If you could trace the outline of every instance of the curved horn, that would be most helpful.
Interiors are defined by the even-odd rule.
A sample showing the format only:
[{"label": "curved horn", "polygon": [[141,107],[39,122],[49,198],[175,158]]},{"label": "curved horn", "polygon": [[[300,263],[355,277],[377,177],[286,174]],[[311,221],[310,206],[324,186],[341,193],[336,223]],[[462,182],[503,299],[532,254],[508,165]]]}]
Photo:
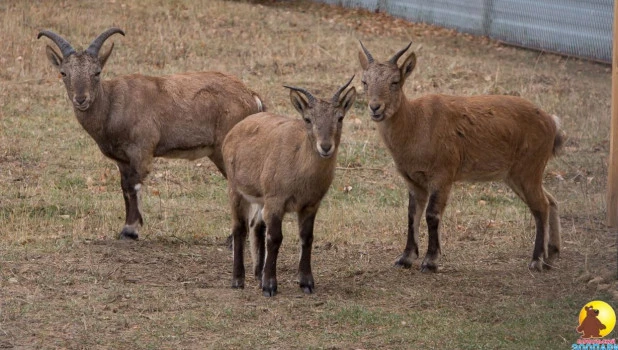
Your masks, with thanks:
[{"label": "curved horn", "polygon": [[405,48],[395,54],[389,61],[390,62],[396,64],[397,64],[398,59],[408,50],[412,43],[411,41]]},{"label": "curved horn", "polygon": [[332,102],[336,104],[337,103],[339,102],[340,95],[350,84],[353,80],[355,76],[356,75],[353,75],[348,82],[337,90],[332,99]]},{"label": "curved horn", "polygon": [[90,45],[86,50],[85,52],[95,56],[98,56],[99,51],[104,42],[112,35],[118,33],[122,34],[124,36],[125,34],[121,29],[117,28],[110,28],[99,35]]},{"label": "curved horn", "polygon": [[370,52],[369,52],[363,44],[362,41],[359,40],[361,46],[363,51],[365,54],[368,60],[368,63],[373,63],[374,61],[374,59]]},{"label": "curved horn", "polygon": [[48,30],[43,30],[38,33],[37,39],[39,39],[43,36],[50,38],[58,47],[61,51],[64,58],[72,54],[76,52],[75,51],[69,42],[57,34]]},{"label": "curved horn", "polygon": [[310,92],[306,90],[301,88],[284,85],[284,87],[289,89],[297,91],[302,93],[307,97],[309,104],[313,105],[316,101],[316,99]]}]

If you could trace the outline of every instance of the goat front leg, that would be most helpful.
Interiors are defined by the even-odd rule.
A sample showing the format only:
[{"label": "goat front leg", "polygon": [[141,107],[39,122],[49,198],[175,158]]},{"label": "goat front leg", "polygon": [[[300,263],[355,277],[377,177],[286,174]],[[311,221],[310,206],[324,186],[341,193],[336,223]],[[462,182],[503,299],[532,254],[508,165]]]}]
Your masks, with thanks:
[{"label": "goat front leg", "polygon": [[317,213],[317,209],[312,208],[310,209],[306,209],[298,213],[299,232],[301,248],[301,253],[299,265],[299,284],[304,293],[311,294],[314,289],[314,280],[311,268],[311,258],[313,238],[314,221]]},{"label": "goat front leg", "polygon": [[125,205],[125,224],[119,235],[119,239],[138,239],[138,231],[140,226],[143,225],[143,219],[140,211],[139,194],[144,176],[140,175],[135,168],[128,164],[122,163],[118,163],[121,175],[121,184]]},{"label": "goat front leg", "polygon": [[263,212],[264,220],[266,224],[266,254],[262,278],[262,287],[263,295],[267,297],[276,296],[277,290],[276,266],[279,249],[283,238],[282,235],[282,223],[283,213],[275,212],[271,212],[266,205]]},{"label": "goat front leg", "polygon": [[124,162],[117,162],[121,175],[121,184],[125,205],[125,216],[126,214],[125,224],[119,236],[120,239],[138,239],[138,233],[139,227],[143,225],[143,219],[140,210],[140,202],[139,193],[143,182],[149,173],[152,165],[152,153],[149,147],[134,146],[126,150],[130,160],[128,163]]},{"label": "goat front leg", "polygon": [[419,257],[418,241],[418,237],[421,218],[427,202],[427,192],[423,189],[417,186],[410,185],[408,211],[408,229],[406,246],[402,254],[396,259],[395,264],[396,267],[410,268],[414,260]]},{"label": "goat front leg", "polygon": [[426,211],[426,219],[428,230],[428,247],[426,255],[421,265],[421,272],[437,272],[438,267],[438,263],[441,253],[439,229],[441,218],[447,203],[450,190],[450,186],[444,186],[439,190],[435,191],[430,195]]}]

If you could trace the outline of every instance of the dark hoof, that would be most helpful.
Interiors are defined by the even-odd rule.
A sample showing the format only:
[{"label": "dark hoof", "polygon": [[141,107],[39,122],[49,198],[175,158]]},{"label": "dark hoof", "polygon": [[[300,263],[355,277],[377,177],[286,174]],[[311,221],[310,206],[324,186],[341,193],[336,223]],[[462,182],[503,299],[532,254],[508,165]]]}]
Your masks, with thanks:
[{"label": "dark hoof", "polygon": [[230,286],[234,289],[244,289],[244,280],[236,280],[236,279],[232,281],[232,286]]},{"label": "dark hoof", "polygon": [[423,263],[421,266],[420,270],[422,273],[431,272],[435,273],[438,269],[437,265],[436,265],[432,263]]},{"label": "dark hoof", "polygon": [[404,268],[408,269],[412,267],[412,260],[402,255],[398,257],[394,264],[395,267]]},{"label": "dark hoof", "polygon": [[125,239],[136,240],[140,237],[139,236],[133,229],[130,229],[124,228],[119,235],[118,239]]},{"label": "dark hoof", "polygon": [[305,294],[312,294],[314,289],[314,284],[313,280],[311,280],[309,281],[300,283],[300,287]]},{"label": "dark hoof", "polygon": [[275,287],[262,287],[263,295],[266,297],[273,297],[276,295],[277,291],[277,286],[273,286]]},{"label": "dark hoof", "polygon": [[553,266],[555,262],[559,257],[560,253],[559,249],[555,246],[550,244],[548,247],[548,256],[544,265],[545,270],[546,269],[551,269]]},{"label": "dark hoof", "polygon": [[[533,271],[542,272],[543,270],[544,264],[542,260],[540,259],[536,260],[532,260],[528,266],[531,271]],[[547,265],[546,268],[548,268]]]},{"label": "dark hoof", "polygon": [[394,263],[394,267],[403,268],[408,269],[412,267],[412,264],[408,262],[404,261],[401,261],[399,260]]}]

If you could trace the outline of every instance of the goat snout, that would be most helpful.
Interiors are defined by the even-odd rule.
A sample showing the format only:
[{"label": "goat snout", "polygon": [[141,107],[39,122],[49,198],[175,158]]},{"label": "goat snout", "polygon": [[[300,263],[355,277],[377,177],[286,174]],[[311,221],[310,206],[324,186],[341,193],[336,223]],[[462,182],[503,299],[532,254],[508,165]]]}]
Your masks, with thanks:
[{"label": "goat snout", "polygon": [[379,121],[383,119],[384,115],[384,104],[380,103],[373,102],[369,104],[369,107],[371,112],[371,116],[374,121]]},{"label": "goat snout", "polygon": [[76,95],[73,100],[75,107],[80,110],[86,110],[89,106],[89,99],[87,95]]},{"label": "goat snout", "polygon": [[317,145],[319,155],[324,158],[329,158],[333,154],[335,149],[332,144],[333,143],[327,142],[323,142],[325,143],[318,143]]}]

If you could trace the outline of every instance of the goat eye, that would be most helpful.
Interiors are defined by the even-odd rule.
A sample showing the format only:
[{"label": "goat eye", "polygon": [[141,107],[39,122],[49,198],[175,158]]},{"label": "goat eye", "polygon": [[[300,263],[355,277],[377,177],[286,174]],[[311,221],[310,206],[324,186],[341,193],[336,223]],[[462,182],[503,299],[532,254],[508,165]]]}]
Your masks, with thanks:
[{"label": "goat eye", "polygon": [[66,77],[67,76],[65,72],[61,71],[60,74],[62,77]]},{"label": "goat eye", "polygon": [[304,122],[307,124],[311,124],[311,120],[307,118],[303,118]]},{"label": "goat eye", "polygon": [[98,72],[95,72],[94,76],[97,77],[99,77],[101,73],[101,71],[96,71]]},{"label": "goat eye", "polygon": [[341,123],[343,121],[344,117],[345,116],[339,116],[338,118],[338,122]]},{"label": "goat eye", "polygon": [[399,81],[395,82],[392,82],[391,85],[393,87],[397,87],[399,83]]}]

